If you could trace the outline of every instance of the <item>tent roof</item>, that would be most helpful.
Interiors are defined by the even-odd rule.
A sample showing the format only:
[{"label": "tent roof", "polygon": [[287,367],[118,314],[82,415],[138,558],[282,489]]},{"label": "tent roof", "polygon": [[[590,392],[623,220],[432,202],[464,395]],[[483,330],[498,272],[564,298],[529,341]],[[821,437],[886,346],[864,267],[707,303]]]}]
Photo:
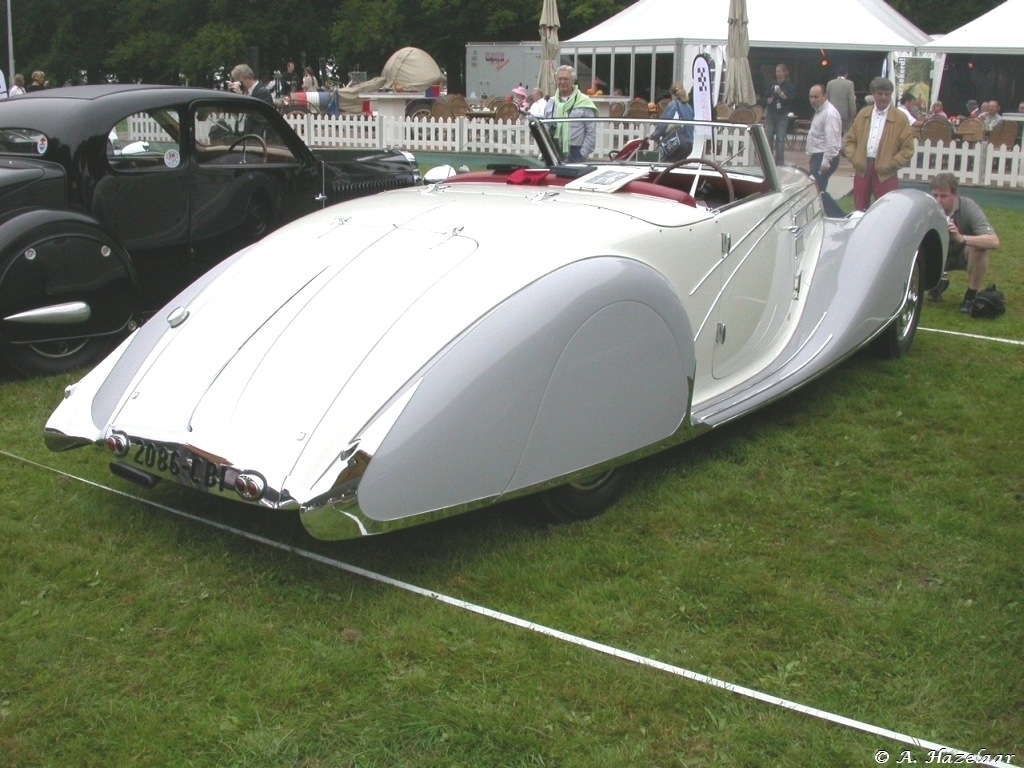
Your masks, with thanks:
[{"label": "tent roof", "polygon": [[[881,0],[828,0],[827,9],[821,0],[789,0],[783,9],[776,0],[747,0],[750,43],[752,47],[866,50],[911,50],[928,42],[931,38]],[[684,42],[704,44],[725,44],[728,30],[729,0],[701,0],[699,4],[690,0],[640,0],[615,16],[581,34],[562,43],[563,48],[610,47],[622,48],[637,44]]]},{"label": "tent roof", "polygon": [[1007,1],[965,25],[921,47],[923,51],[955,53],[994,54],[1007,54],[1018,55],[1024,52],[1024,41],[1020,33],[1020,22],[1024,15],[1024,0],[1007,0]]}]

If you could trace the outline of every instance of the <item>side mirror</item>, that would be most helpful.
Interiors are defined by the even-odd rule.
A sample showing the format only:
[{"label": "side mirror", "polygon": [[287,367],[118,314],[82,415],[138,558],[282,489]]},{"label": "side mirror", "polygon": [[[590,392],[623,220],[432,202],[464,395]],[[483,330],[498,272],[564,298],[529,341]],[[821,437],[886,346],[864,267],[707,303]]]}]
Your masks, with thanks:
[{"label": "side mirror", "polygon": [[427,184],[435,184],[443,181],[453,176],[457,175],[455,168],[450,165],[440,165],[432,168],[425,173],[423,181]]}]

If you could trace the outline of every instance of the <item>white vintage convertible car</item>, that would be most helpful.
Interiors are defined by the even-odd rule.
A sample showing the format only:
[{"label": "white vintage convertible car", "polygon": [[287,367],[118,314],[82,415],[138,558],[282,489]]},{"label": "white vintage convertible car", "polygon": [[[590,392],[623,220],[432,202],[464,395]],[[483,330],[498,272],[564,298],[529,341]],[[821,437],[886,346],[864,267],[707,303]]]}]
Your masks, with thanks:
[{"label": "white vintage convertible car", "polygon": [[685,161],[669,165],[644,146],[651,122],[597,121],[601,161],[566,165],[548,124],[530,125],[546,168],[498,167],[343,203],[295,221],[224,262],[177,296],[66,394],[46,425],[45,439],[54,451],[95,443],[112,452],[114,473],[148,486],[162,479],[250,504],[298,513],[311,535],[329,540],[383,532],[534,493],[562,520],[593,516],[615,501],[628,463],[734,419],[797,389],[866,346],[898,358],[911,348],[925,290],[939,281],[948,228],[939,205],[919,190],[887,194],[862,215],[830,217],[814,183],[799,169],[774,166],[760,126],[694,122],[695,150]]}]

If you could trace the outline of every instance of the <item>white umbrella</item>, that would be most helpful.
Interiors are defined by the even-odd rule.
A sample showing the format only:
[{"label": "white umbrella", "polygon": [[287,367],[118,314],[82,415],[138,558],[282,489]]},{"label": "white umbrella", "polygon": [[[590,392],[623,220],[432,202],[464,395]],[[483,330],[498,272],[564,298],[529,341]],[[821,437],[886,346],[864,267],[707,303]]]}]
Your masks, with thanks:
[{"label": "white umbrella", "polygon": [[754,105],[756,99],[748,58],[749,48],[748,19],[745,0],[730,0],[728,25],[725,103]]},{"label": "white umbrella", "polygon": [[558,65],[559,51],[558,31],[560,26],[556,0],[544,0],[539,25],[541,48],[541,63],[537,86],[547,97],[555,94],[555,71]]}]

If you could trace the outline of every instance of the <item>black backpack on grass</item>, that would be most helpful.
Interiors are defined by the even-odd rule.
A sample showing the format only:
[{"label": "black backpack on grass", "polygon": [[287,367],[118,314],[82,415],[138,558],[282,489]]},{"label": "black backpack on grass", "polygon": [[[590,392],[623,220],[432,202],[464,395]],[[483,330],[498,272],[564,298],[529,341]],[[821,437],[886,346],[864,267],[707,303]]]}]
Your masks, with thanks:
[{"label": "black backpack on grass", "polygon": [[975,318],[995,318],[1004,314],[1006,310],[1005,296],[1002,291],[998,290],[994,283],[987,288],[978,291],[975,297],[972,307],[971,316]]}]

